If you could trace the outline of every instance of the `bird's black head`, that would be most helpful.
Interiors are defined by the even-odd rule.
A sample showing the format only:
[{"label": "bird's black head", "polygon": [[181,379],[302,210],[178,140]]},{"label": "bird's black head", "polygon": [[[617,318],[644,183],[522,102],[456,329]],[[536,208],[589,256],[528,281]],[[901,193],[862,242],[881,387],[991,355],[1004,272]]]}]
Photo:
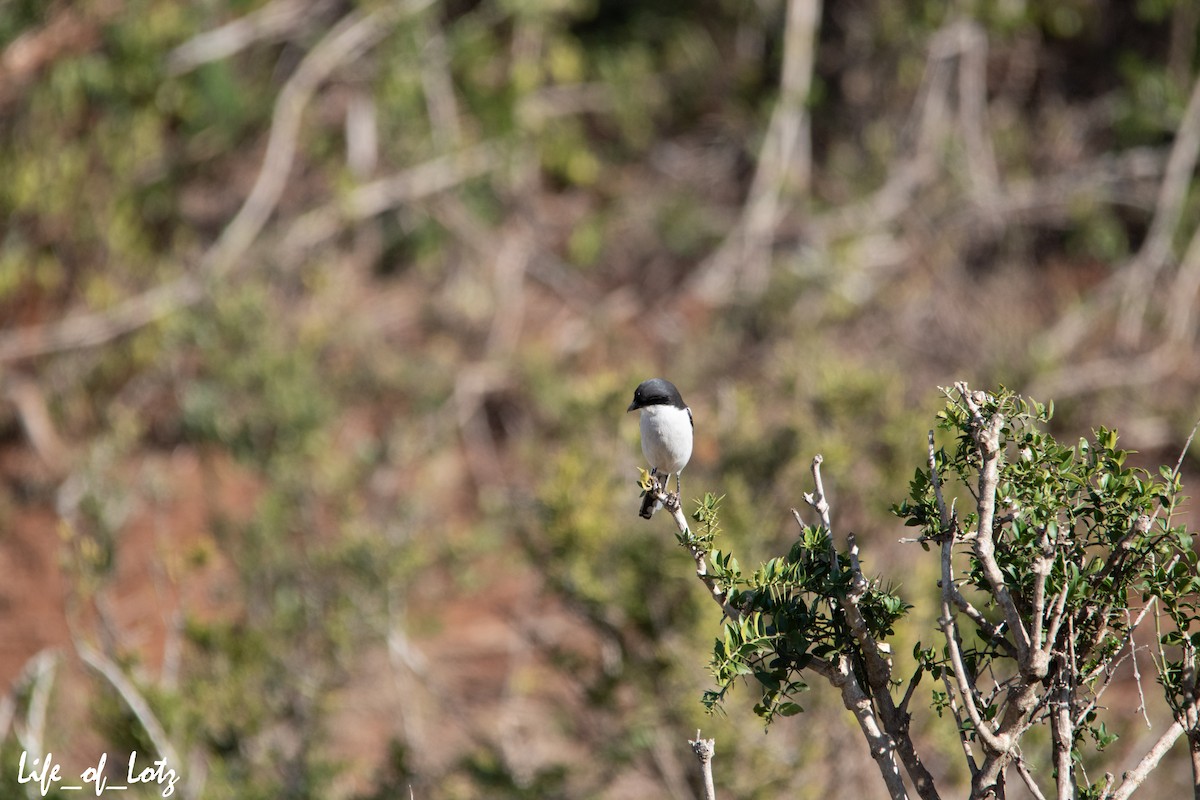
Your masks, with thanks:
[{"label": "bird's black head", "polygon": [[627,412],[655,405],[670,405],[679,408],[686,408],[677,387],[670,382],[661,378],[654,378],[645,381],[636,388],[632,402],[628,408]]}]

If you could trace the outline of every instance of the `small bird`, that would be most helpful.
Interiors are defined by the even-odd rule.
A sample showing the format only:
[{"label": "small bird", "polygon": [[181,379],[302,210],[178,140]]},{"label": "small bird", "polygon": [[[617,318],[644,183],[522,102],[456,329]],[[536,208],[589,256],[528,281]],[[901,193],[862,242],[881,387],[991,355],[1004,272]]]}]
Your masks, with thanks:
[{"label": "small bird", "polygon": [[[676,503],[681,499],[681,472],[688,462],[692,453],[694,425],[692,415],[674,384],[662,378],[655,378],[644,381],[637,387],[626,413],[641,410],[640,427],[642,451],[651,468],[652,477],[662,472],[665,476],[662,488],[666,492],[672,472],[676,477]],[[647,493],[639,512],[641,517],[650,519],[657,505],[651,493]]]}]

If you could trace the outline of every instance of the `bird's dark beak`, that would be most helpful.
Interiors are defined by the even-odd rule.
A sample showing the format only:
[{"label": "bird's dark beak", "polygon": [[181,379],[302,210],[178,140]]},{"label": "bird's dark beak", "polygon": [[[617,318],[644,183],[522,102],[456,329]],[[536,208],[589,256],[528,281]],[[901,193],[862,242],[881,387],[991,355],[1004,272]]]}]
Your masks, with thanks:
[{"label": "bird's dark beak", "polygon": [[635,402],[631,403],[627,409],[627,413],[628,413],[632,411],[637,410],[638,407],[635,400]]}]

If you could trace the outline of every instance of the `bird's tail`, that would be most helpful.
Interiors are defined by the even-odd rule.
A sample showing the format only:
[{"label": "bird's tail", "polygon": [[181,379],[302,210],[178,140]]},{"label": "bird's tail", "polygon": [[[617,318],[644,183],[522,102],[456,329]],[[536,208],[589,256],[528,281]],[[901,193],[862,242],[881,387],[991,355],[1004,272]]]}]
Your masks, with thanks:
[{"label": "bird's tail", "polygon": [[657,508],[660,504],[657,501],[653,492],[647,491],[644,496],[642,504],[639,513],[640,516],[645,519],[650,519]]}]

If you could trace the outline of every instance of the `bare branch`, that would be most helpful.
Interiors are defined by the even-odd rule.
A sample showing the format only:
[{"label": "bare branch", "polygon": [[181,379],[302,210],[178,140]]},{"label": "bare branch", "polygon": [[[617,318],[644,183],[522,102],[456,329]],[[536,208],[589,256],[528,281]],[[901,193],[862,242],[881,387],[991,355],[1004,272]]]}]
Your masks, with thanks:
[{"label": "bare branch", "polygon": [[843,655],[826,671],[820,672],[840,691],[844,707],[853,713],[867,741],[871,756],[875,760],[892,800],[907,800],[908,795],[896,759],[896,743],[891,735],[881,728],[879,719],[870,697],[864,692],[857,679],[848,657]]},{"label": "bare branch", "polygon": [[909,124],[912,152],[891,168],[884,184],[874,193],[860,201],[840,206],[814,219],[810,227],[812,237],[820,247],[849,234],[859,235],[890,223],[911,207],[914,196],[937,175],[939,145],[950,129],[949,113],[952,64],[961,43],[953,22],[936,33],[931,40],[921,83],[913,103]]},{"label": "bare branch", "polygon": [[968,738],[969,734],[958,702],[955,687],[951,684],[948,671],[942,670],[941,680],[946,691],[948,705],[955,720],[958,737],[970,773],[973,777],[978,771],[978,766]]},{"label": "bare branch", "polygon": [[865,657],[868,681],[881,704],[890,704],[890,684],[892,664],[873,635],[869,631],[860,607],[860,603],[868,587],[859,562],[857,545],[853,534],[849,534],[849,554],[851,570],[851,589],[845,596],[844,610],[848,624]]},{"label": "bare branch", "polygon": [[940,472],[937,463],[935,444],[934,431],[930,429],[927,436],[928,446],[928,464],[930,471],[930,477],[940,517],[940,528],[939,532],[941,536],[952,536],[952,522],[943,494]]},{"label": "bare branch", "polygon": [[[1033,609],[1031,617],[1031,629],[1030,633],[1031,647],[1040,649],[1043,645],[1045,598],[1046,584],[1051,573],[1054,561],[1054,552],[1048,537],[1048,532],[1044,527],[1041,532],[1040,542],[1041,553],[1035,558],[1031,570],[1036,575],[1033,590]],[[1047,642],[1046,647],[1048,652],[1052,642]]]},{"label": "bare branch", "polygon": [[939,622],[945,638],[957,689],[964,707],[979,738],[990,751],[997,753],[1007,752],[1009,745],[1008,741],[997,736],[980,712],[976,703],[974,677],[968,674],[962,658],[956,621],[951,607],[953,591],[952,557],[953,537],[946,537],[942,544],[941,564],[942,568],[942,617]]},{"label": "bare branch", "polygon": [[1055,691],[1057,696],[1051,703],[1050,717],[1053,755],[1056,772],[1057,792],[1058,800],[1070,800],[1076,795],[1073,776],[1072,747],[1074,740],[1074,728],[1070,712],[1070,692],[1065,684],[1057,687]]},{"label": "bare branch", "polygon": [[[928,433],[928,462],[930,469],[931,480],[940,517],[940,537],[953,543],[957,533],[957,521],[952,513],[947,507],[944,499],[940,473],[937,466],[934,433],[931,429]],[[1013,652],[1013,645],[1002,636],[1000,629],[994,625],[958,591],[957,587],[951,579],[947,586],[943,585],[943,591],[950,591],[950,600],[954,607],[966,615],[985,636],[1009,652]]]},{"label": "bare branch", "polygon": [[[817,514],[828,537],[829,557],[830,567],[835,573],[839,568],[839,564],[836,545],[833,539],[832,527],[829,513],[830,509],[824,491],[820,470],[823,459],[822,454],[816,454],[812,460],[811,469],[814,481],[814,491],[803,495],[805,501]],[[797,513],[797,521],[799,517]]]},{"label": "bare branch", "polygon": [[[1163,171],[1151,226],[1138,252],[1103,284],[1092,292],[1089,300],[1077,309],[1067,312],[1041,339],[1041,345],[1048,355],[1059,358],[1073,351],[1092,328],[1095,320],[1108,320],[1117,311],[1119,336],[1125,345],[1135,345],[1141,337],[1146,306],[1155,278],[1171,257],[1172,241],[1179,224],[1186,195],[1200,150],[1200,81],[1199,77],[1193,85],[1191,96]],[[1200,279],[1200,266],[1194,266],[1200,258],[1200,242],[1193,240],[1178,271],[1166,329],[1177,340],[1190,325],[1192,311],[1185,305],[1195,298]],[[1122,370],[1109,368],[1106,382],[1105,367],[1096,362],[1084,372],[1088,384],[1078,391],[1090,391],[1109,385],[1126,385],[1155,379],[1151,377],[1122,377]],[[1135,359],[1125,366],[1135,372],[1141,361]],[[1060,379],[1069,388],[1074,388],[1072,382]]]},{"label": "bare branch", "polygon": [[[952,531],[948,529],[942,534],[941,551],[941,576],[942,616],[939,622],[945,638],[952,671],[963,706],[980,741],[992,754],[1008,752],[1009,740],[996,735],[977,707],[974,677],[967,672],[962,656],[958,631],[953,606],[959,605],[955,599],[958,594],[963,606],[970,606],[955,589],[952,563],[954,542]],[[929,437],[929,457],[931,465],[936,467],[932,431]],[[943,520],[948,520],[948,514],[943,500],[939,505]],[[936,495],[940,496],[940,478],[934,478]],[[959,385],[966,401],[965,385]],[[936,476],[938,471],[934,467],[931,474]],[[983,513],[980,517],[982,532]],[[975,612],[981,620],[982,615]]]},{"label": "bare branch", "polygon": [[[1183,462],[1191,446],[1200,427],[1200,419],[1194,425],[1189,434],[1182,448],[1172,472],[1172,480],[1177,479],[1180,474]],[[1158,509],[1156,509],[1155,516],[1156,517]]]},{"label": "bare branch", "polygon": [[[852,585],[840,603],[847,623],[862,652],[877,718],[919,793],[924,798],[938,798],[933,779],[918,754],[908,733],[908,718],[904,710],[908,697],[897,707],[891,695],[892,662],[884,645],[880,644],[869,630],[860,605],[869,585],[862,571],[855,535],[851,533],[847,536]],[[814,481],[814,492],[804,494],[804,499],[817,514],[828,536],[830,567],[835,573],[841,568],[831,526],[830,509],[825,493],[820,468],[824,458],[819,454],[813,458],[811,467]],[[847,709],[857,700],[844,698]],[[793,514],[803,528],[799,514],[793,508]],[[836,685],[842,685],[833,677],[826,675]],[[854,690],[843,684],[843,692]]]},{"label": "bare branch", "polygon": [[701,731],[697,729],[696,740],[689,740],[689,744],[700,763],[704,786],[704,800],[715,800],[716,796],[713,779],[712,762],[715,751],[715,739],[701,739]]},{"label": "bare branch", "polygon": [[1033,677],[1043,677],[1048,666],[1048,659],[1039,651],[1031,651],[1028,632],[1024,626],[995,557],[994,529],[996,489],[999,477],[1000,433],[1005,420],[998,413],[985,423],[980,406],[986,397],[982,392],[977,396],[969,391],[966,383],[959,382],[956,386],[973,419],[972,429],[981,459],[977,499],[978,531],[974,546],[974,552],[980,563],[993,595],[1003,611],[1007,624],[1013,635],[1021,668]]},{"label": "bare branch", "polygon": [[1136,619],[1132,619],[1127,608],[1125,611],[1127,628],[1118,651],[1128,645],[1128,654],[1115,662],[1108,661],[1098,664],[1089,672],[1082,677],[1082,683],[1089,683],[1099,677],[1102,673],[1106,673],[1104,680],[1089,702],[1085,704],[1077,710],[1074,722],[1076,727],[1082,725],[1088,714],[1099,705],[1100,700],[1113,681],[1122,663],[1127,657],[1131,662],[1134,681],[1139,697],[1139,705],[1136,711],[1141,713],[1148,729],[1152,728],[1147,709],[1137,657],[1137,647],[1133,639],[1134,633],[1151,609],[1157,605],[1158,597],[1152,597],[1149,602],[1142,607]]},{"label": "bare branch", "polygon": [[377,105],[373,96],[360,87],[355,87],[348,98],[344,124],[346,144],[346,164],[348,172],[357,180],[368,180],[375,171],[379,160],[378,123]]},{"label": "bare branch", "polygon": [[[851,586],[844,598],[844,610],[849,627],[865,656],[869,682],[873,690],[878,694],[886,695],[890,689],[891,663],[869,631],[860,607],[860,603],[868,588],[868,583],[862,571],[858,556],[859,552],[855,537],[851,532],[848,537],[851,578]],[[830,567],[835,571],[840,568],[838,554],[831,527],[830,509],[824,490],[820,468],[824,458],[819,454],[813,458],[811,467],[815,485],[814,492],[804,494],[805,501],[816,511],[828,536]],[[793,510],[798,522],[800,516]]]},{"label": "bare branch", "polygon": [[200,279],[190,276],[186,276],[127,299],[104,311],[79,313],[54,322],[29,326],[0,332],[0,365],[42,355],[97,346],[153,323],[169,315],[199,302],[205,295]]},{"label": "bare branch", "polygon": [[1015,758],[1014,765],[1019,775],[1027,788],[1036,800],[1047,800],[1035,782],[1026,765],[1023,758]]},{"label": "bare branch", "polygon": [[203,271],[218,278],[233,267],[261,230],[277,205],[290,172],[297,144],[303,112],[315,91],[335,68],[380,40],[403,17],[418,13],[429,5],[433,0],[408,0],[404,2],[385,4],[369,15],[354,11],[344,17],[304,59],[282,89],[276,103],[264,159],[257,179],[242,207],[202,262]]},{"label": "bare branch", "polygon": [[1003,635],[1001,626],[994,625],[968,600],[958,591],[957,587],[952,587],[951,598],[953,605],[969,619],[986,636],[992,641],[1003,647],[1006,651],[1015,657],[1015,648]]},{"label": "bare branch", "polygon": [[1147,777],[1156,767],[1175,742],[1185,731],[1184,724],[1177,719],[1165,731],[1134,768],[1122,776],[1121,783],[1114,792],[1105,795],[1105,800],[1126,800],[1137,790]]}]

